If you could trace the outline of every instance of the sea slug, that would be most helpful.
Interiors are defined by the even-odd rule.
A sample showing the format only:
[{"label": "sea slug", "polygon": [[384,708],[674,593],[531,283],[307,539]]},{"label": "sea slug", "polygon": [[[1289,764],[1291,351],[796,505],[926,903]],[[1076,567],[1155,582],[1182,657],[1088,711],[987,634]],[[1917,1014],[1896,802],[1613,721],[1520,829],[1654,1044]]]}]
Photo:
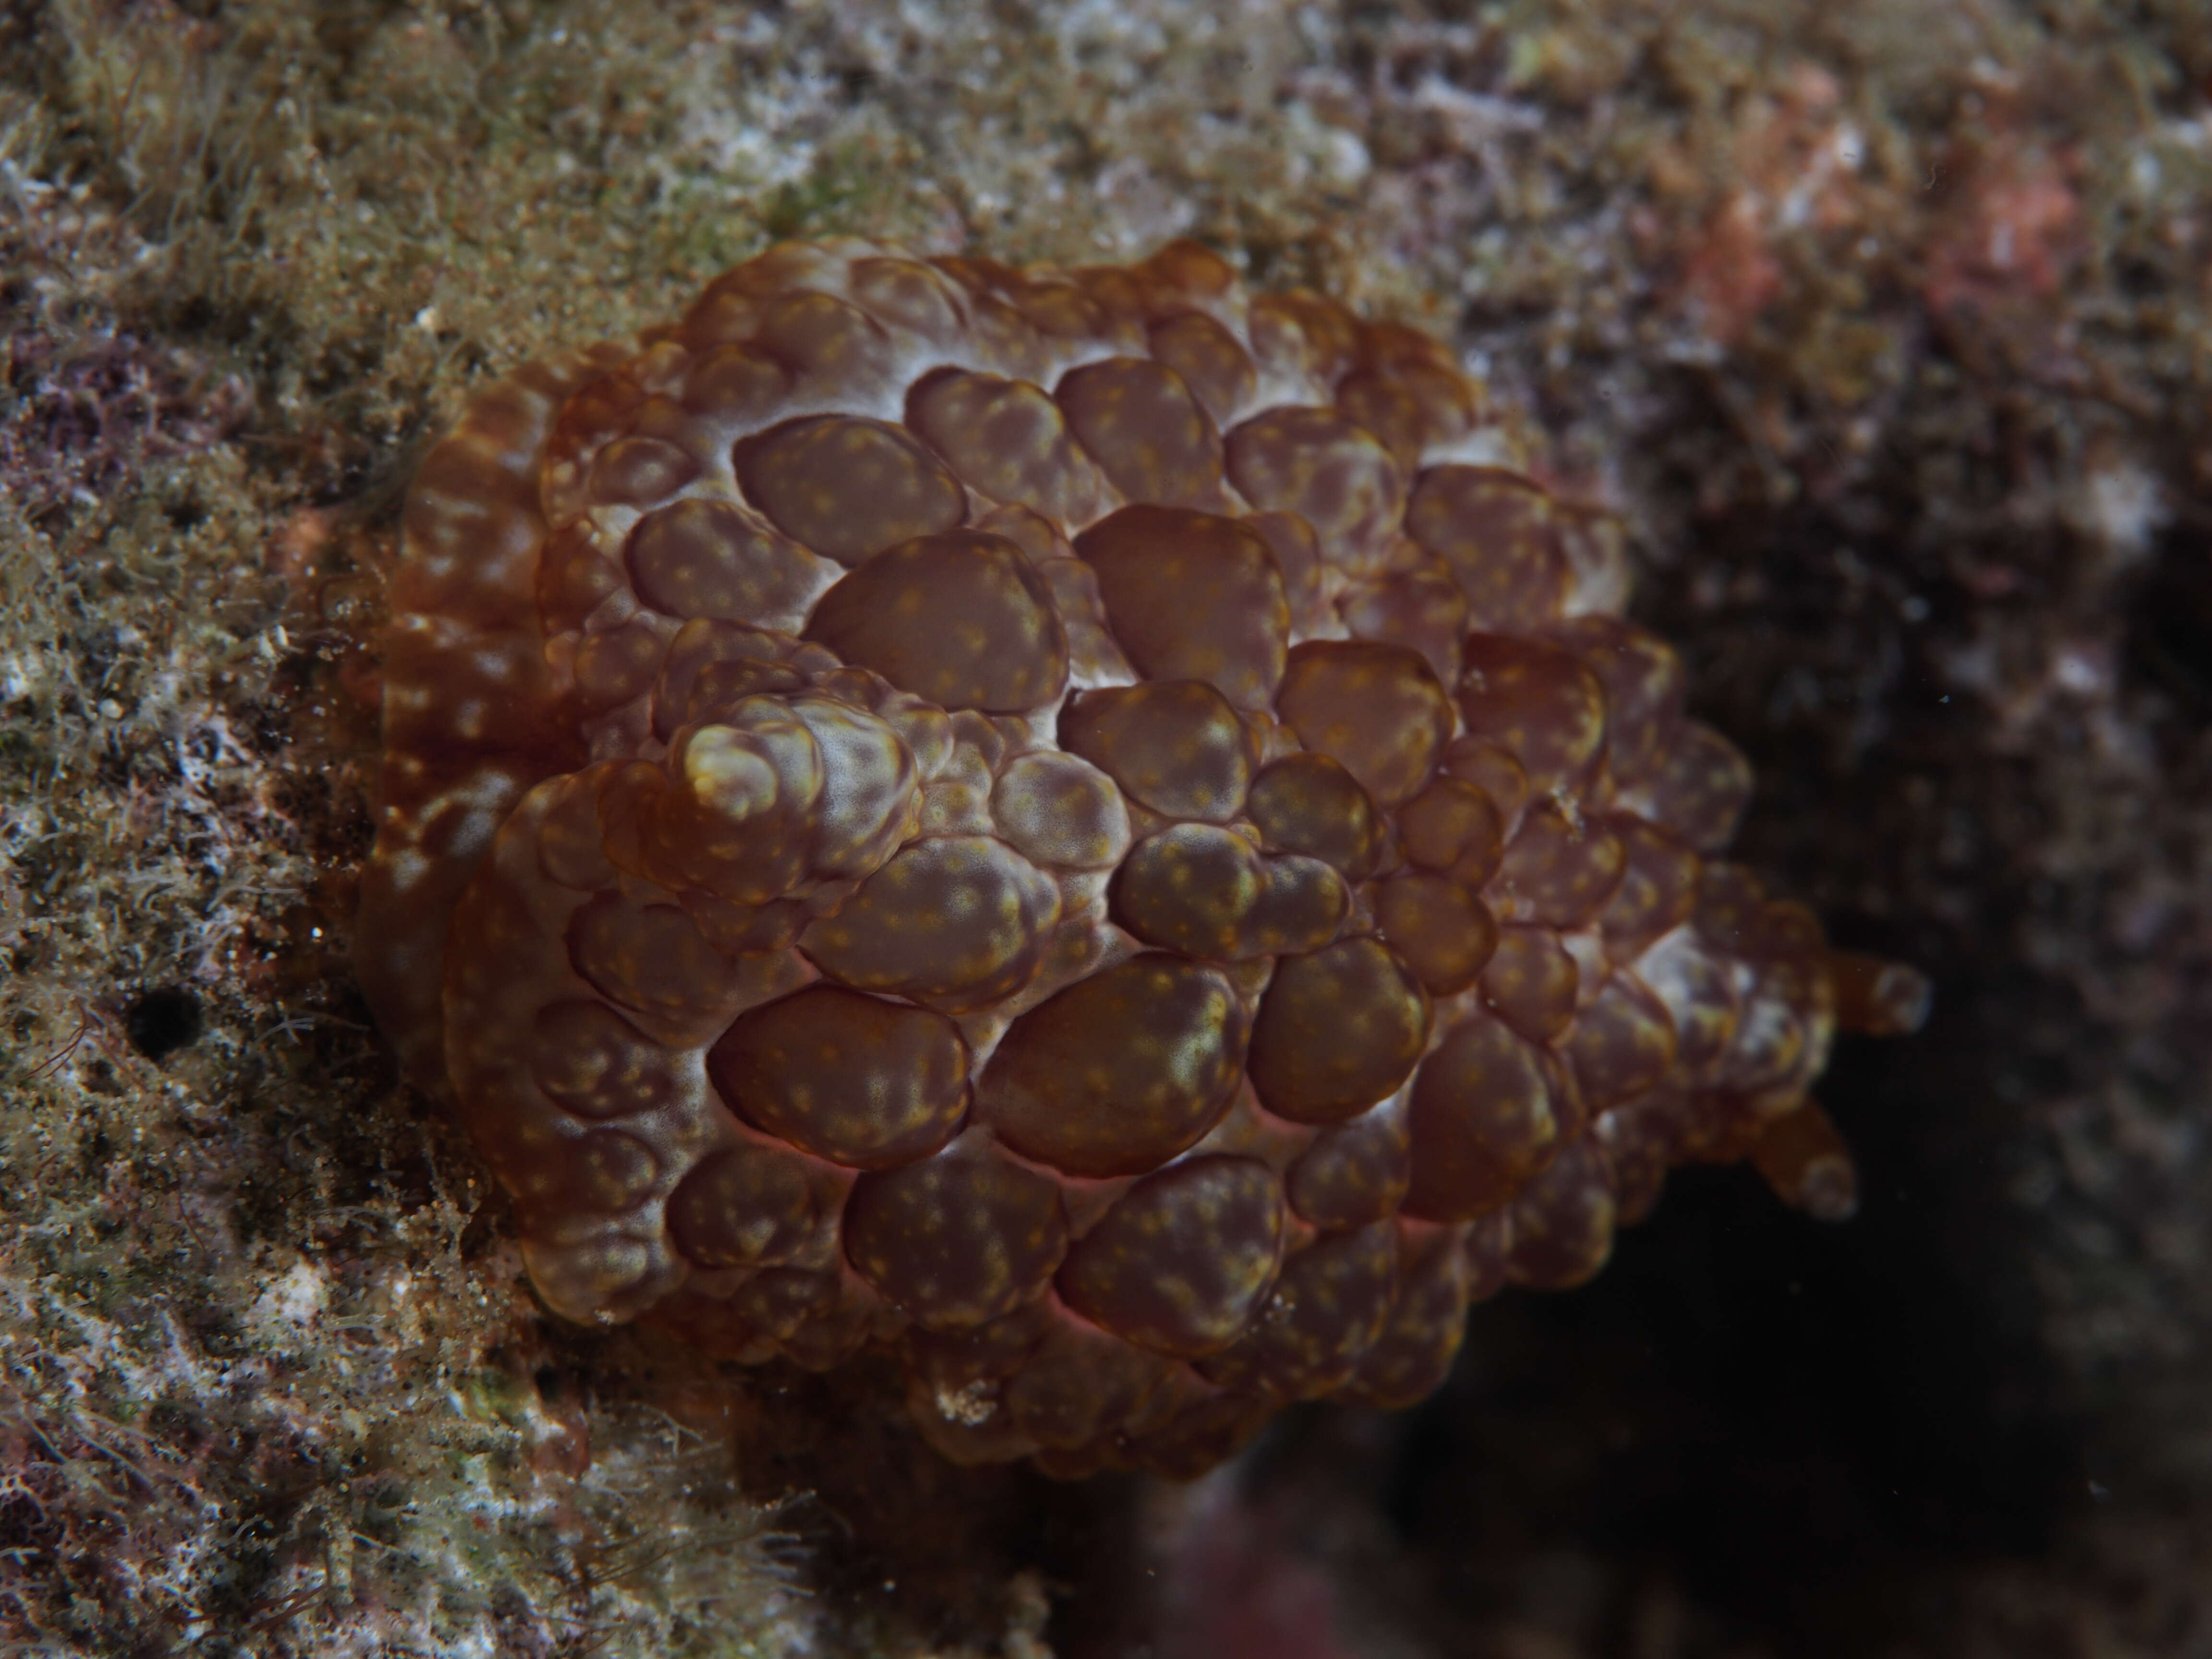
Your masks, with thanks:
[{"label": "sea slug", "polygon": [[1486,422],[1483,394],[1437,341],[1303,292],[1253,298],[1218,256],[1183,242],[1128,268],[1024,269],[848,241],[780,246],[714,281],[678,324],[520,372],[483,392],[425,463],[408,504],[386,647],[382,811],[358,921],[362,983],[411,1073],[452,1098],[508,1193],[538,1292],[574,1321],[666,1320],[714,1352],[830,1368],[874,1344],[901,1357],[916,1424],[952,1456],[1195,1473],[1241,1446],[1284,1401],[1325,1396],[1401,1406],[1442,1380],[1473,1302],[1509,1283],[1568,1287],[1591,1276],[1677,1162],[1749,1157],[1783,1197],[1827,1216],[1851,1207],[1850,1160],[1808,1091],[1838,1028],[1908,1029],[1927,994],[1911,970],[1831,951],[1813,915],[1721,860],[1752,784],[1739,752],[1686,714],[1675,652],[1619,615],[1628,583],[1617,526],[1548,494]]}]

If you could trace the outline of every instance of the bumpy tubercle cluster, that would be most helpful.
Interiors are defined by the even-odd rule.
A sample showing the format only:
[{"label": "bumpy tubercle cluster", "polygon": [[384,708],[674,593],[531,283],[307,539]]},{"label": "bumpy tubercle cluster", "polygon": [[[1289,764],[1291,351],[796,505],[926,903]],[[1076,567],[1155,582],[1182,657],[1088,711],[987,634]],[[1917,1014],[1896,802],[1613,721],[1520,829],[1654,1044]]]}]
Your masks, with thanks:
[{"label": "bumpy tubercle cluster", "polygon": [[576,1321],[664,1320],[714,1353],[827,1369],[876,1344],[902,1356],[916,1424],[952,1456],[1194,1474],[1238,1448],[1285,1401],[1325,1396],[1398,1407],[1442,1381],[1473,1303],[1508,1283],[1563,1288],[1590,1278],[1676,1163],[1749,1158],[1782,1197],[1827,1217],[1852,1207],[1850,1159],[1808,1091],[1838,1025],[1893,1032],[1917,1023],[1927,987],[1912,970],[1829,949],[1812,914],[1720,860],[1751,787],[1738,751],[1686,714],[1676,653],[1619,616],[1628,583],[1617,528],[1517,471],[1474,384],[1437,341],[1304,292],[1250,298],[1222,260],[1186,242],[1128,268],[1022,269],[846,241],[780,246],[715,280],[679,324],[519,374],[483,392],[426,462],[408,507],[387,645],[383,817],[360,915],[362,982],[411,1071],[451,1094],[514,1206],[530,1273],[547,1304]]}]

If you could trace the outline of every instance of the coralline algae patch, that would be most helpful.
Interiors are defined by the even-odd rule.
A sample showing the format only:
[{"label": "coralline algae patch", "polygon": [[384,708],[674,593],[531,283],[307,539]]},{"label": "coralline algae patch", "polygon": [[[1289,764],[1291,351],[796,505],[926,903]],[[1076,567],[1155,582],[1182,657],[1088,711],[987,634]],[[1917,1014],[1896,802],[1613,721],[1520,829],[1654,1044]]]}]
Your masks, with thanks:
[{"label": "coralline algae patch", "polygon": [[714,281],[679,324],[519,374],[482,394],[427,462],[409,504],[386,663],[384,813],[360,914],[362,979],[413,1073],[450,1093],[508,1192],[539,1294],[574,1320],[667,1322],[710,1352],[827,1369],[876,1344],[902,1357],[915,1423],[952,1456],[1196,1473],[1237,1448],[1285,1401],[1325,1396],[1402,1406],[1442,1380],[1473,1303],[1508,1283],[1565,1287],[1589,1279],[1679,1161],[1750,1158],[1782,1196],[1826,1216],[1851,1208],[1850,1161],[1808,1091],[1838,1025],[1907,1029],[1926,998],[1917,975],[1828,950],[1813,915],[1720,861],[1751,785],[1741,756],[1686,714],[1676,654],[1617,614],[1628,586],[1618,536],[1505,465],[1474,386],[1437,341],[1303,293],[1250,298],[1217,257],[1181,243],[1133,267],[1026,270],[845,241],[780,246]]}]

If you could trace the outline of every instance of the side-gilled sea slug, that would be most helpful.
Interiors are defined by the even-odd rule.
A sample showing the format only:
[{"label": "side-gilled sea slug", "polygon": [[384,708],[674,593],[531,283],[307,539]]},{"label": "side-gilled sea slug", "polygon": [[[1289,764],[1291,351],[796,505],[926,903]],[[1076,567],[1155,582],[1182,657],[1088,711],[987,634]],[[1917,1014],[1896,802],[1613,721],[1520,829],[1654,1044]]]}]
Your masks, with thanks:
[{"label": "side-gilled sea slug", "polygon": [[678,324],[519,373],[484,391],[425,463],[408,505],[386,652],[382,815],[359,919],[361,976],[411,1073],[451,1097],[507,1193],[538,1292],[574,1321],[669,1321],[712,1352],[830,1368],[872,1345],[899,1356],[917,1425],[952,1456],[1195,1473],[1239,1447],[1286,1401],[1415,1401],[1446,1374],[1471,1304],[1508,1283],[1568,1287],[1590,1277],[1676,1162],[1749,1158],[1783,1197],[1822,1214],[1850,1210],[1850,1161],[1808,1093],[1838,1027],[1909,1028],[1926,996],[1911,971],[1829,950],[1814,915],[1718,859],[1751,787],[1738,751],[1686,714],[1676,653],[1618,613],[1628,584],[1617,531],[1510,466],[1475,386],[1437,341],[1303,292],[1253,298],[1217,256],[1182,243],[1132,267],[1023,269],[847,240],[779,246],[715,280]]}]

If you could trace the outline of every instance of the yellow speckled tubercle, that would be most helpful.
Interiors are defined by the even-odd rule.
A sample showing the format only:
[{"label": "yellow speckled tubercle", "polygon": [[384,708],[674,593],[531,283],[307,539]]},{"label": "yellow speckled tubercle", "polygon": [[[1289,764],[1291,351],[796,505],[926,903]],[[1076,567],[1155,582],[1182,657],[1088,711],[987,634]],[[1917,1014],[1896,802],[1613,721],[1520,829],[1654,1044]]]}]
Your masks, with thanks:
[{"label": "yellow speckled tubercle", "polygon": [[1504,1285],[1581,1283],[1683,1160],[1749,1158],[1784,1197],[1825,1217],[1850,1210],[1850,1159],[1809,1093],[1838,1026],[1909,1030],[1927,994],[1911,969],[1829,951],[1810,915],[1720,861],[1751,785],[1736,750],[1686,715],[1674,653],[1617,614],[1627,585],[1618,537],[1498,459],[1480,392],[1437,342],[1307,294],[1251,297],[1216,256],[1182,243],[1129,268],[1030,270],[848,241],[779,246],[717,279],[678,323],[497,383],[430,455],[410,501],[387,647],[383,814],[360,915],[362,980],[412,1075],[451,1097],[514,1203],[530,1272],[549,1306],[580,1322],[666,1321],[717,1353],[830,1368],[872,1344],[902,1357],[917,1425],[951,1456],[1196,1473],[1237,1448],[1284,1402],[1326,1396],[1401,1406],[1442,1380],[1473,1302]]}]

